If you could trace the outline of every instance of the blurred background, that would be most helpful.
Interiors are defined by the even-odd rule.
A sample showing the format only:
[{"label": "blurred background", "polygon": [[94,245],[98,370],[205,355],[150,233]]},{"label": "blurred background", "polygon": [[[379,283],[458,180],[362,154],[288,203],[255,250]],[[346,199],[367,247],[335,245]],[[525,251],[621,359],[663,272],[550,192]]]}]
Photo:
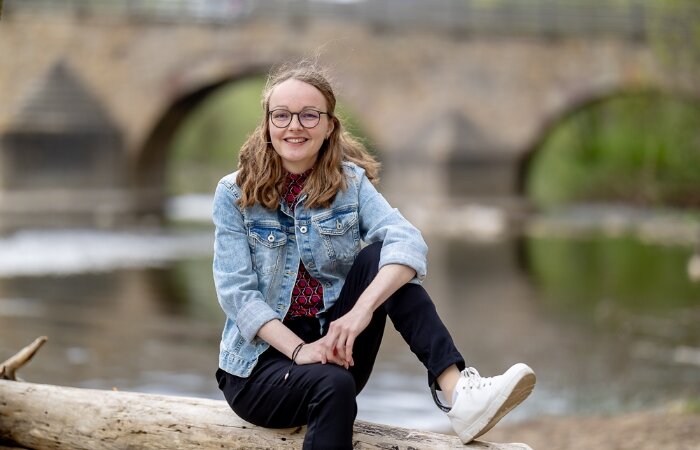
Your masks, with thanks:
[{"label": "blurred background", "polygon": [[[29,381],[84,387],[221,398],[214,381],[223,316],[213,288],[211,202],[217,180],[236,169],[238,148],[261,118],[260,95],[269,68],[303,57],[318,58],[333,74],[343,120],[383,162],[382,192],[422,230],[430,247],[427,287],[465,358],[485,375],[497,374],[516,361],[528,362],[538,373],[538,384],[532,397],[505,420],[512,423],[533,417],[624,413],[680,405],[689,410],[700,410],[700,7],[691,0],[3,0],[0,5],[0,358],[5,359],[40,335],[48,335],[49,343],[22,373]],[[361,419],[446,432],[450,423],[432,404],[423,368],[389,324],[376,370],[359,399]]]}]

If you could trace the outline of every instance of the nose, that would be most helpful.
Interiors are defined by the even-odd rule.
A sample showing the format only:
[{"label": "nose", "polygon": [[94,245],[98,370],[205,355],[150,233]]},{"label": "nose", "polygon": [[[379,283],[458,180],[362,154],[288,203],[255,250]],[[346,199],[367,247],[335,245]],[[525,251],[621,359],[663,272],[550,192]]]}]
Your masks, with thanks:
[{"label": "nose", "polygon": [[300,122],[299,117],[299,113],[294,113],[293,112],[291,121],[287,128],[291,129],[298,130],[304,129]]}]

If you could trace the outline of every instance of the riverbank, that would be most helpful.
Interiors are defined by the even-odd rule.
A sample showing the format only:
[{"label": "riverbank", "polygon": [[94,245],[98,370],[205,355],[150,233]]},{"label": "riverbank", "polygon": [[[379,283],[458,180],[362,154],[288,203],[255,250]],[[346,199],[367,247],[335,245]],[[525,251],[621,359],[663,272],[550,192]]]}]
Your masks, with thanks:
[{"label": "riverbank", "polygon": [[610,416],[543,417],[510,425],[506,424],[496,427],[483,436],[484,440],[495,442],[525,442],[535,450],[696,450],[700,450],[700,412],[672,411],[649,411]]}]

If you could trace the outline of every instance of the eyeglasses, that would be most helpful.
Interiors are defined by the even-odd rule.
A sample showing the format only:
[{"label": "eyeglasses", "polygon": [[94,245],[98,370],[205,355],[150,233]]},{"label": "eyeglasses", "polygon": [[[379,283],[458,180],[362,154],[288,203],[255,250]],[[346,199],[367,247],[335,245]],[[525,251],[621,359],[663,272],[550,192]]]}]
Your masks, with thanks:
[{"label": "eyeglasses", "polygon": [[273,125],[278,128],[285,128],[290,125],[291,122],[294,115],[297,115],[299,122],[304,128],[308,129],[316,127],[319,124],[322,113],[330,117],[330,114],[312,109],[305,109],[299,112],[293,113],[291,111],[284,109],[276,109],[269,112],[270,119]]}]

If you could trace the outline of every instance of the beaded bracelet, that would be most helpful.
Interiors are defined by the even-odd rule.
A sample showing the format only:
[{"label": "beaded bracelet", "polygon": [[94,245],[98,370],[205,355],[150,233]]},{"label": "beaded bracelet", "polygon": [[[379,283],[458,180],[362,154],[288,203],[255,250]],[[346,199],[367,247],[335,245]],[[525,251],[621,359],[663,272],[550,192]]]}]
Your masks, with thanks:
[{"label": "beaded bracelet", "polygon": [[285,381],[288,377],[290,373],[292,368],[295,364],[296,356],[297,358],[298,354],[305,343],[306,342],[301,342],[301,343],[297,345],[297,347],[293,350],[291,359],[292,361],[290,366],[288,370],[284,376]]}]

